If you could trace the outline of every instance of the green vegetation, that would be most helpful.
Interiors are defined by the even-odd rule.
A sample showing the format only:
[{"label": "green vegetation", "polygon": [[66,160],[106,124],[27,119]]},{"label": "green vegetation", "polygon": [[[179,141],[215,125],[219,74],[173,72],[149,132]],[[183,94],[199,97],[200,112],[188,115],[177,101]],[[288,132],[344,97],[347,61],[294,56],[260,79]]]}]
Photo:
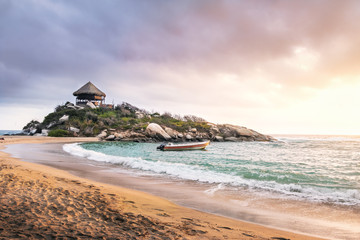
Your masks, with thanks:
[{"label": "green vegetation", "polygon": [[34,120],[30,121],[27,125],[22,128],[24,129],[28,129],[37,125],[41,123],[37,122],[39,121]]},{"label": "green vegetation", "polygon": [[53,137],[67,137],[71,136],[71,135],[68,131],[60,129],[54,129],[56,130],[51,130],[48,134],[48,136]]},{"label": "green vegetation", "polygon": [[[177,115],[173,116],[169,113],[162,114],[156,113],[151,114],[144,110],[139,109],[126,103],[119,105],[114,109],[102,108],[91,109],[91,108],[78,109],[66,106],[70,103],[65,103],[67,104],[55,107],[55,111],[47,115],[42,123],[38,123],[40,129],[50,129],[49,136],[62,137],[72,135],[72,133],[68,131],[69,127],[72,127],[80,129],[79,136],[95,136],[100,133],[103,129],[113,129],[121,131],[131,130],[137,132],[144,132],[149,123],[156,123],[164,127],[169,127],[179,132],[185,132],[195,127],[199,131],[206,131],[210,129],[210,127],[205,120],[194,116],[186,116],[182,117]],[[69,120],[65,122],[59,123],[59,119],[65,115],[69,115]],[[36,123],[32,121],[26,127],[34,125]]]}]

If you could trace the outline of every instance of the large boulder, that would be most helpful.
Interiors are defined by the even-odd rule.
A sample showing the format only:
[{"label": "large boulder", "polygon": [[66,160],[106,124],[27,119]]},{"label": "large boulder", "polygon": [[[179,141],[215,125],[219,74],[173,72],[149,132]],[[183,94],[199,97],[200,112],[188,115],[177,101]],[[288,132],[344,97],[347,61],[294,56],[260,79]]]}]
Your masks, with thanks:
[{"label": "large boulder", "polygon": [[80,131],[80,129],[73,127],[69,127],[69,131],[76,133],[79,133]]},{"label": "large boulder", "polygon": [[114,136],[116,135],[110,135],[106,137],[105,140],[108,141],[114,141],[116,137]]},{"label": "large boulder", "polygon": [[219,125],[219,130],[225,138],[226,137],[249,137],[254,136],[254,134],[251,130],[244,127],[229,124],[225,124],[223,125]]},{"label": "large boulder", "polygon": [[97,138],[102,139],[103,139],[107,136],[107,132],[108,131],[104,130],[99,134],[98,133]]},{"label": "large boulder", "polygon": [[114,134],[116,138],[116,140],[120,140],[124,138],[124,135],[121,133],[115,132]]},{"label": "large boulder", "polygon": [[175,130],[171,128],[167,127],[164,128],[164,129],[167,134],[172,138],[176,139],[178,136],[178,132]]},{"label": "large boulder", "polygon": [[42,129],[41,134],[43,136],[48,136],[48,134],[49,130],[47,129]]},{"label": "large boulder", "polygon": [[191,127],[190,132],[195,133],[197,132],[197,129],[196,128],[192,128]]},{"label": "large boulder", "polygon": [[230,142],[234,142],[241,141],[241,140],[235,137],[228,137],[224,138],[225,141]]},{"label": "large boulder", "polygon": [[92,108],[90,109],[95,109],[96,107],[92,102],[88,102],[87,101],[86,106]]},{"label": "large boulder", "polygon": [[185,136],[186,140],[192,140],[194,138],[189,134],[188,134]]},{"label": "large boulder", "polygon": [[170,135],[167,133],[165,131],[161,126],[155,123],[150,123],[147,127],[145,131],[145,134],[150,137],[155,138],[162,140],[166,140],[167,141],[171,139]]},{"label": "large boulder", "polygon": [[135,114],[136,118],[141,119],[145,117],[145,114],[139,111],[136,111]]},{"label": "large boulder", "polygon": [[218,136],[215,136],[214,140],[220,142],[224,141],[224,138],[222,136],[216,135]]},{"label": "large boulder", "polygon": [[63,115],[58,121],[59,123],[63,123],[69,120],[69,115]]},{"label": "large boulder", "polygon": [[236,127],[235,130],[238,138],[239,137],[241,136],[250,137],[255,135],[254,132],[251,131],[251,130],[244,127]]}]

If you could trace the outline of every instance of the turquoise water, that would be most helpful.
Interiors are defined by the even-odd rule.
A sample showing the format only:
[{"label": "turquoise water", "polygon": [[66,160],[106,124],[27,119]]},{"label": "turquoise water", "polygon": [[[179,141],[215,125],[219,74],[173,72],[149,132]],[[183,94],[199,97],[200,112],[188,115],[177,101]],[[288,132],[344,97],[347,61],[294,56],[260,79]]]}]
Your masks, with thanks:
[{"label": "turquoise water", "polygon": [[307,137],[281,137],[279,142],[251,142],[229,143],[211,143],[205,151],[167,152],[157,151],[156,147],[160,144],[146,143],[102,142],[64,145],[64,150],[72,154],[96,161],[105,162],[124,169],[132,169],[149,174],[161,175],[182,180],[190,180],[202,183],[217,184],[237,190],[245,189],[260,194],[267,194],[279,198],[301,200],[355,206],[360,206],[360,138],[354,137]]}]

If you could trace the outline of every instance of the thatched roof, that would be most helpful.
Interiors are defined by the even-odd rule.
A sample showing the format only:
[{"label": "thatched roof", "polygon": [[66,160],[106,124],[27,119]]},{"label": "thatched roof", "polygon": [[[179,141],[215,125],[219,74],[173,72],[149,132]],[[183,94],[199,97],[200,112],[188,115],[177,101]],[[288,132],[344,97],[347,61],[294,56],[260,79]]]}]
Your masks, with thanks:
[{"label": "thatched roof", "polygon": [[79,89],[72,94],[75,96],[77,96],[83,94],[89,94],[93,95],[102,96],[106,97],[106,94],[100,90],[94,85],[89,81],[88,83],[87,83]]}]

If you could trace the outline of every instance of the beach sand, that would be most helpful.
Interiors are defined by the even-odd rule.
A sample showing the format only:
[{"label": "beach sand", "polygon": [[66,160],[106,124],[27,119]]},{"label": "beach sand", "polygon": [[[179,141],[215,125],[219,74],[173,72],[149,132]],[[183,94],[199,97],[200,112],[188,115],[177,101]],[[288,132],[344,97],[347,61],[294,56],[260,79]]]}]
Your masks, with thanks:
[{"label": "beach sand", "polygon": [[162,198],[138,191],[96,182],[91,180],[74,176],[67,172],[42,165],[21,161],[1,151],[6,144],[29,143],[57,143],[97,141],[93,138],[61,138],[39,137],[5,137],[5,141],[0,141],[0,239],[27,239],[31,238],[46,239],[279,239],[319,239],[317,238],[270,228],[250,223],[206,213],[176,205]]}]

